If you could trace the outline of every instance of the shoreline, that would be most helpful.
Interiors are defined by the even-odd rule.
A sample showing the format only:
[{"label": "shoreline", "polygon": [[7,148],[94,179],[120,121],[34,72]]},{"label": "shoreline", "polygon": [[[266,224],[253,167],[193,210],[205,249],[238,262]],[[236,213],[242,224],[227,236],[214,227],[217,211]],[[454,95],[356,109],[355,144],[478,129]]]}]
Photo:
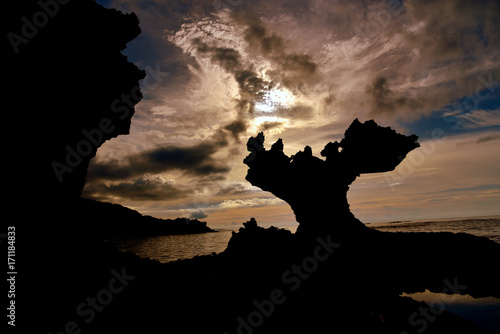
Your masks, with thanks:
[{"label": "shoreline", "polygon": [[408,297],[419,302],[424,302],[430,306],[440,310],[442,309],[455,314],[465,319],[476,323],[483,328],[490,331],[500,331],[500,298],[492,297],[485,297],[477,298],[473,297],[468,294],[455,294],[451,295],[432,292],[426,289],[424,292],[408,293],[401,294],[402,297]]}]

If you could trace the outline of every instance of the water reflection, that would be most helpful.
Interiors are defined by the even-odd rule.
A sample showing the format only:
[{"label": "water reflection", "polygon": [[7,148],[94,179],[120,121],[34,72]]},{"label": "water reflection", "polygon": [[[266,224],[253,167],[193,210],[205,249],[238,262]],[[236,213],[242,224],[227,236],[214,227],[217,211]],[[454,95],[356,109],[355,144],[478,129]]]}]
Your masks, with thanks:
[{"label": "water reflection", "polygon": [[402,296],[414,298],[412,299],[425,302],[429,305],[437,309],[441,309],[449,311],[478,324],[485,329],[493,331],[500,331],[500,299],[492,297],[479,298],[475,298],[467,294],[455,294],[451,295],[440,293],[434,293],[427,290],[425,292],[413,293],[409,294],[403,293]]},{"label": "water reflection", "polygon": [[138,239],[118,240],[114,242],[117,248],[121,251],[134,253],[140,257],[153,259],[163,263],[174,261],[178,259],[189,259],[199,255],[207,255],[213,253],[219,253],[226,249],[232,231],[227,230],[214,233],[207,233],[184,235],[157,236]]}]

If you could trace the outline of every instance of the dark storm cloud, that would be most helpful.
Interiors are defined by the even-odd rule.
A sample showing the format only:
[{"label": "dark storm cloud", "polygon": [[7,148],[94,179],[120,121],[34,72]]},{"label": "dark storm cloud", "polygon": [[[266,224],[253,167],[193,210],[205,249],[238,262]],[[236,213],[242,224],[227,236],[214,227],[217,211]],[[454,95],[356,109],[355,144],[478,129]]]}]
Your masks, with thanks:
[{"label": "dark storm cloud", "polygon": [[112,197],[118,196],[122,198],[127,198],[132,200],[143,201],[171,200],[184,198],[193,193],[192,190],[185,189],[171,182],[166,182],[160,177],[143,176],[137,179],[131,180],[109,185],[102,184],[92,185],[85,189],[84,195],[102,200]]},{"label": "dark storm cloud", "polygon": [[280,36],[272,32],[265,26],[261,20],[244,13],[241,12],[233,14],[233,18],[236,22],[246,26],[244,34],[244,38],[248,45],[250,51],[256,53],[273,62],[275,69],[267,74],[275,81],[280,82],[286,87],[290,89],[297,89],[303,82],[312,78],[317,72],[317,65],[308,54],[300,54],[287,51],[288,46],[285,40]]},{"label": "dark storm cloud", "polygon": [[[213,155],[229,146],[230,142],[229,138],[233,138],[239,144],[239,135],[246,131],[247,126],[245,122],[241,120],[235,120],[217,129],[212,136],[201,143],[186,147],[182,146],[168,145],[130,155],[120,160],[109,160],[105,162],[95,163],[89,171],[87,179],[90,181],[106,179],[109,180],[128,180],[149,174],[157,174],[172,170],[179,170],[183,171],[185,175],[206,179],[215,180],[221,180],[225,179],[225,174],[230,171],[230,167],[225,163],[213,157]],[[127,187],[128,183],[121,185]]]},{"label": "dark storm cloud", "polygon": [[370,113],[374,115],[391,114],[397,112],[399,108],[404,108],[407,110],[416,110],[422,107],[422,104],[416,100],[412,98],[394,93],[389,87],[387,79],[383,76],[379,76],[374,79],[372,84],[366,87],[366,91],[370,98],[371,109]]},{"label": "dark storm cloud", "polygon": [[241,90],[242,91],[252,95],[258,97],[262,94],[262,90],[270,88],[270,83],[269,83],[262,79],[257,76],[256,73],[250,70],[243,70],[235,73],[235,78]]},{"label": "dark storm cloud", "polygon": [[292,71],[300,75],[308,76],[312,75],[316,72],[317,66],[311,59],[310,55],[304,54],[284,54],[282,61],[282,67],[283,69]]},{"label": "dark storm cloud", "polygon": [[284,48],[284,43],[282,38],[274,34],[269,34],[264,26],[257,20],[246,20],[248,27],[245,31],[244,39],[248,42],[250,49],[258,49],[263,55],[268,57],[276,55],[282,52]]},{"label": "dark storm cloud", "polygon": [[265,131],[278,127],[279,127],[284,124],[283,123],[278,121],[270,122],[271,121],[267,121],[260,124],[259,128],[260,130],[265,132]]},{"label": "dark storm cloud", "polygon": [[191,175],[198,176],[204,176],[217,173],[225,173],[229,171],[228,167],[216,161],[212,155],[218,151],[219,147],[216,143],[210,142],[203,143],[189,147],[177,147],[173,146],[161,148],[141,154],[131,160],[131,165],[138,164],[154,170],[151,172],[161,172],[166,170],[177,169],[182,170]]},{"label": "dark storm cloud", "polygon": [[102,179],[115,180],[124,180],[149,173],[156,174],[171,170],[183,170],[185,174],[200,177],[207,176],[213,174],[222,174],[226,173],[231,169],[211,156],[218,151],[220,143],[212,142],[205,142],[188,147],[172,146],[166,146],[156,149],[138,153],[127,157],[122,162],[116,161],[109,161],[95,164],[89,172],[88,180]]},{"label": "dark storm cloud", "polygon": [[239,71],[242,66],[241,61],[241,57],[238,51],[234,49],[228,48],[216,47],[212,47],[207,44],[203,42],[198,38],[193,40],[193,45],[196,46],[198,53],[205,54],[209,55],[212,61],[219,64],[221,67],[230,72],[234,72]]},{"label": "dark storm cloud", "polygon": [[242,133],[246,132],[247,126],[244,120],[235,120],[224,127],[226,131],[227,129],[238,144],[240,142],[239,135]]},{"label": "dark storm cloud", "polygon": [[374,80],[372,84],[366,88],[367,93],[369,94],[372,100],[372,110],[374,113],[379,112],[388,111],[392,111],[393,107],[391,103],[389,103],[389,97],[392,93],[388,86],[387,79],[381,76],[377,76]]},{"label": "dark storm cloud", "polygon": [[409,1],[404,3],[409,15],[414,21],[423,23],[423,28],[417,32],[411,32],[406,35],[407,41],[418,47],[421,52],[422,57],[436,61],[447,61],[465,57],[470,57],[488,47],[488,44],[497,48],[496,43],[491,43],[497,39],[500,33],[498,21],[500,14],[500,5],[498,1],[479,0],[477,1],[461,0],[453,1]]}]

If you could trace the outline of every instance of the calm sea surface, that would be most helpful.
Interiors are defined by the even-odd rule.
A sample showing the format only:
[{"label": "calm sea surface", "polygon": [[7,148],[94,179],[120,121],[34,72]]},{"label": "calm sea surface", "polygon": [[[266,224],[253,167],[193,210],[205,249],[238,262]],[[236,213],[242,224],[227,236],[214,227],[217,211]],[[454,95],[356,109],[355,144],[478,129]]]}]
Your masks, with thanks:
[{"label": "calm sea surface", "polygon": [[[124,240],[116,240],[115,243],[119,250],[134,253],[141,257],[153,259],[163,263],[177,260],[178,259],[188,259],[198,255],[204,255],[222,252],[226,247],[233,231],[237,231],[240,226],[237,226],[232,229],[219,229],[218,232],[188,235],[155,236],[153,237]],[[462,232],[480,236],[487,237],[500,244],[500,216],[491,216],[493,217],[464,218],[418,221],[411,221],[376,223],[367,224],[367,226],[381,231],[392,232],[452,232],[457,233]],[[287,228],[295,233],[296,226],[292,226]]]},{"label": "calm sea surface", "polygon": [[369,227],[377,228],[377,230],[389,232],[442,232],[467,233],[482,237],[486,237],[500,244],[500,216],[492,216],[490,217],[464,218],[434,220],[408,221],[385,223],[378,223],[368,224]]}]

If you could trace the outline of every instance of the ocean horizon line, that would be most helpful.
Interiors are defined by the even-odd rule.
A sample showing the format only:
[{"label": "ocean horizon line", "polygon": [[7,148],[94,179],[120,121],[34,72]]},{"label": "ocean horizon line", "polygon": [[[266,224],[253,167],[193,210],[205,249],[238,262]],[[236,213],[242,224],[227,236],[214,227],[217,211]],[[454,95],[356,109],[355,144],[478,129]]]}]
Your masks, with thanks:
[{"label": "ocean horizon line", "polygon": [[[422,223],[429,222],[450,221],[469,220],[482,219],[480,220],[491,219],[500,219],[500,213],[495,215],[467,216],[448,217],[420,218],[416,219],[394,220],[379,221],[369,222],[365,222],[361,221],[366,225],[376,226],[388,224]],[[232,222],[234,223],[220,224],[214,224],[206,223],[211,228],[217,230],[232,230],[236,231],[243,226],[243,222],[239,223]],[[257,221],[258,225],[262,227],[267,228],[273,226],[279,228],[298,228],[298,222],[285,222],[278,224],[272,223],[268,223],[264,221]]]}]

